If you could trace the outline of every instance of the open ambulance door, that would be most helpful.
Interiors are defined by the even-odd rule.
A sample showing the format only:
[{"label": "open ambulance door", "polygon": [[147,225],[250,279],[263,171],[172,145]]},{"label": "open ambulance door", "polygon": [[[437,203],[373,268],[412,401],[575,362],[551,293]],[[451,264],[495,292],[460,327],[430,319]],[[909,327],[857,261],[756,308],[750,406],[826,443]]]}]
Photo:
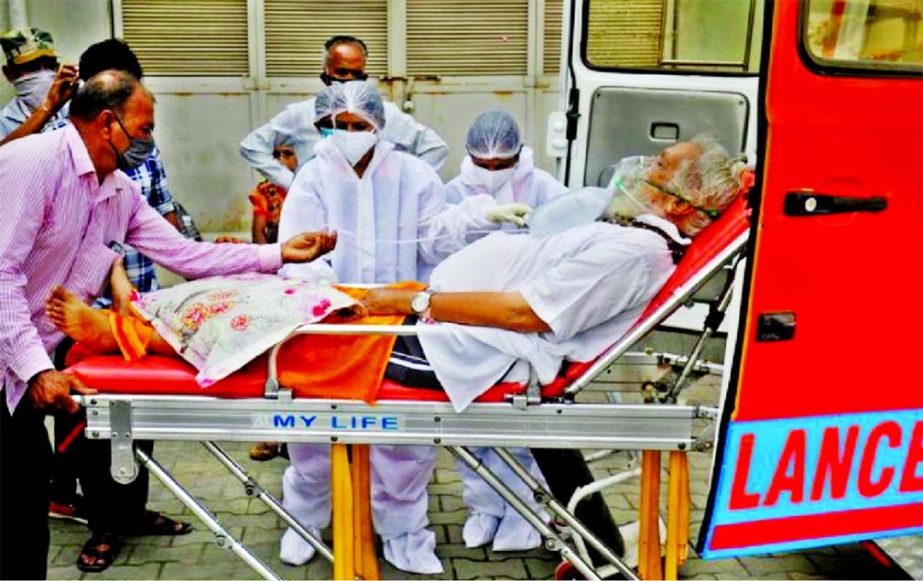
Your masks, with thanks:
[{"label": "open ambulance door", "polygon": [[712,133],[731,153],[755,152],[756,109],[763,0],[572,0],[564,3],[564,27],[562,45],[562,85],[560,110],[549,119],[546,147],[548,155],[557,159],[557,176],[571,188],[583,186],[608,186],[612,165],[625,156],[657,154],[662,148],[704,132]]},{"label": "open ambulance door", "polygon": [[757,186],[751,197],[754,216],[735,361],[721,426],[709,500],[698,548],[704,557],[716,558],[778,551],[923,532],[923,141],[923,2],[898,0],[809,0],[772,2],[767,11]]},{"label": "open ambulance door", "polygon": [[[746,153],[751,160],[755,158],[758,108],[758,92],[764,0],[566,0],[563,5],[560,110],[550,116],[545,143],[547,155],[556,159],[557,177],[570,187],[608,186],[616,161],[631,155],[654,155],[666,147],[704,132],[712,135],[731,153]],[[694,302],[671,316],[664,326],[681,334],[700,330],[708,310],[706,303]],[[732,331],[733,322],[729,316],[719,329],[721,336]]]}]

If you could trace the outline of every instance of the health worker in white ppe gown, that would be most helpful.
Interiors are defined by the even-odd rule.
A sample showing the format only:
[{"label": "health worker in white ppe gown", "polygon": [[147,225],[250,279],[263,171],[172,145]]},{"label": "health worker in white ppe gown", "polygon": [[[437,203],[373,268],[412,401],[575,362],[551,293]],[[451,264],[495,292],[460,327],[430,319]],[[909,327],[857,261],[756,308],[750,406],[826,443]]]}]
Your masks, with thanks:
[{"label": "health worker in white ppe gown", "polygon": [[[468,129],[466,140],[467,155],[462,162],[460,175],[446,185],[447,202],[455,204],[473,205],[496,202],[504,204],[521,204],[531,209],[567,192],[567,188],[548,173],[534,166],[532,149],[523,145],[518,126],[511,114],[502,110],[493,110],[480,114]],[[516,551],[537,548],[542,542],[540,535],[529,523],[467,466],[458,461],[458,467],[464,486],[463,498],[470,512],[463,529],[463,538],[467,547],[472,548],[492,543],[493,551]],[[544,512],[528,488],[490,448],[472,448],[472,452],[524,501],[540,514]],[[540,482],[544,479],[532,455],[526,448],[509,450]],[[504,224],[504,229],[516,228],[516,224]]]},{"label": "health worker in white ppe gown", "polygon": [[[509,208],[496,204],[471,212],[445,204],[444,187],[435,171],[426,163],[406,153],[396,151],[394,145],[378,138],[385,124],[382,101],[375,88],[362,80],[329,86],[315,98],[315,123],[325,137],[314,148],[314,158],[299,169],[283,207],[278,235],[310,228],[336,230],[336,250],[305,268],[281,270],[286,276],[346,283],[384,283],[421,278],[426,266],[436,263],[465,245],[466,232],[490,226],[510,215]],[[428,529],[426,486],[433,472],[435,449],[425,446],[373,446],[371,453],[372,475],[372,510],[375,529],[383,539],[384,557],[403,571],[430,574],[444,571],[435,553],[435,535]],[[292,463],[283,477],[284,504],[302,524],[316,532],[330,523],[330,462],[328,445],[289,445]],[[290,529],[282,537],[281,557],[286,563],[301,564],[313,557],[314,549]]]},{"label": "health worker in white ppe gown", "polygon": [[547,172],[535,167],[533,150],[522,143],[519,128],[511,114],[502,110],[492,110],[479,115],[468,129],[466,140],[467,156],[461,161],[460,174],[446,185],[446,199],[452,205],[480,196],[489,196],[501,204],[521,203],[534,208],[566,192],[567,188]]}]

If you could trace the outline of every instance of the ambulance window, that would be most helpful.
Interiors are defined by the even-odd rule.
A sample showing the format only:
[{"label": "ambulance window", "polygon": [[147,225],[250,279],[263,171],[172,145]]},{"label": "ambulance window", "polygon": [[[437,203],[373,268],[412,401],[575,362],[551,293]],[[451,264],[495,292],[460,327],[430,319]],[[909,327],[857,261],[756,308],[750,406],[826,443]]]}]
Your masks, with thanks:
[{"label": "ambulance window", "polygon": [[888,71],[923,71],[923,3],[919,0],[811,0],[802,10],[802,38],[808,54],[816,63],[830,67]]},{"label": "ambulance window", "polygon": [[588,67],[596,69],[637,69],[661,72],[703,72],[753,74],[759,71],[760,41],[762,29],[763,0],[589,0],[584,19],[584,61]]}]

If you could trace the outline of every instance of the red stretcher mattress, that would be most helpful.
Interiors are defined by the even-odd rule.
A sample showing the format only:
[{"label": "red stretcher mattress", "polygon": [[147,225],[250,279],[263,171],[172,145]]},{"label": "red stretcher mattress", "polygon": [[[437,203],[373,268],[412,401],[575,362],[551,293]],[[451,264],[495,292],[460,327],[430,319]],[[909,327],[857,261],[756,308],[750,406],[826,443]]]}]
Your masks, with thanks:
[{"label": "red stretcher mattress", "polygon": [[[70,365],[68,369],[87,385],[105,393],[145,395],[202,395],[225,398],[263,398],[267,372],[266,355],[258,358],[239,371],[207,388],[200,387],[195,381],[196,369],[179,358],[148,356],[135,363],[128,363],[119,355],[91,355],[80,351],[79,346],[74,348],[68,358]],[[672,276],[648,306],[639,321],[643,320],[669,301],[677,289],[703,268],[713,258],[749,228],[749,212],[746,207],[746,196],[740,195],[720,218],[696,237]],[[385,379],[376,398],[380,401],[425,401],[448,402],[447,395],[441,391],[408,387]],[[542,397],[551,398],[560,396],[566,387],[587,370],[593,362],[570,364],[564,373],[553,382],[542,389]],[[481,395],[476,402],[502,402],[510,395],[523,393],[526,386],[516,383],[500,383]]]}]

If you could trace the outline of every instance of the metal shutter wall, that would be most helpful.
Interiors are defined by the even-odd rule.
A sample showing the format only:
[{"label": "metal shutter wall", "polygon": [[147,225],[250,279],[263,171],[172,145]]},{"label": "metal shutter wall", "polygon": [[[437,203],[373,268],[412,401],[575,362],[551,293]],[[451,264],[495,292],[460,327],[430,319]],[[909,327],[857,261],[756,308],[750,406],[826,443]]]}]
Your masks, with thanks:
[{"label": "metal shutter wall", "polygon": [[563,0],[545,0],[544,26],[543,69],[543,74],[558,74],[560,70],[560,64],[562,45],[562,38]]},{"label": "metal shutter wall", "polygon": [[323,68],[323,43],[333,35],[350,35],[362,39],[367,45],[370,57],[366,69],[369,74],[382,76],[387,73],[387,0],[332,0],[324,1],[265,0],[266,60],[267,75],[271,77],[300,76],[314,77],[320,74]]},{"label": "metal shutter wall", "polygon": [[181,76],[243,76],[249,73],[247,0],[184,0],[180,2],[173,0],[121,0],[123,37],[138,56],[146,75]]},{"label": "metal shutter wall", "polygon": [[588,29],[587,59],[591,65],[599,67],[654,67],[659,66],[664,4],[663,0],[592,0],[589,12]]},{"label": "metal shutter wall", "polygon": [[409,75],[472,76],[503,75],[527,75],[528,27],[528,0],[407,0],[406,11],[407,57],[407,70]]}]

